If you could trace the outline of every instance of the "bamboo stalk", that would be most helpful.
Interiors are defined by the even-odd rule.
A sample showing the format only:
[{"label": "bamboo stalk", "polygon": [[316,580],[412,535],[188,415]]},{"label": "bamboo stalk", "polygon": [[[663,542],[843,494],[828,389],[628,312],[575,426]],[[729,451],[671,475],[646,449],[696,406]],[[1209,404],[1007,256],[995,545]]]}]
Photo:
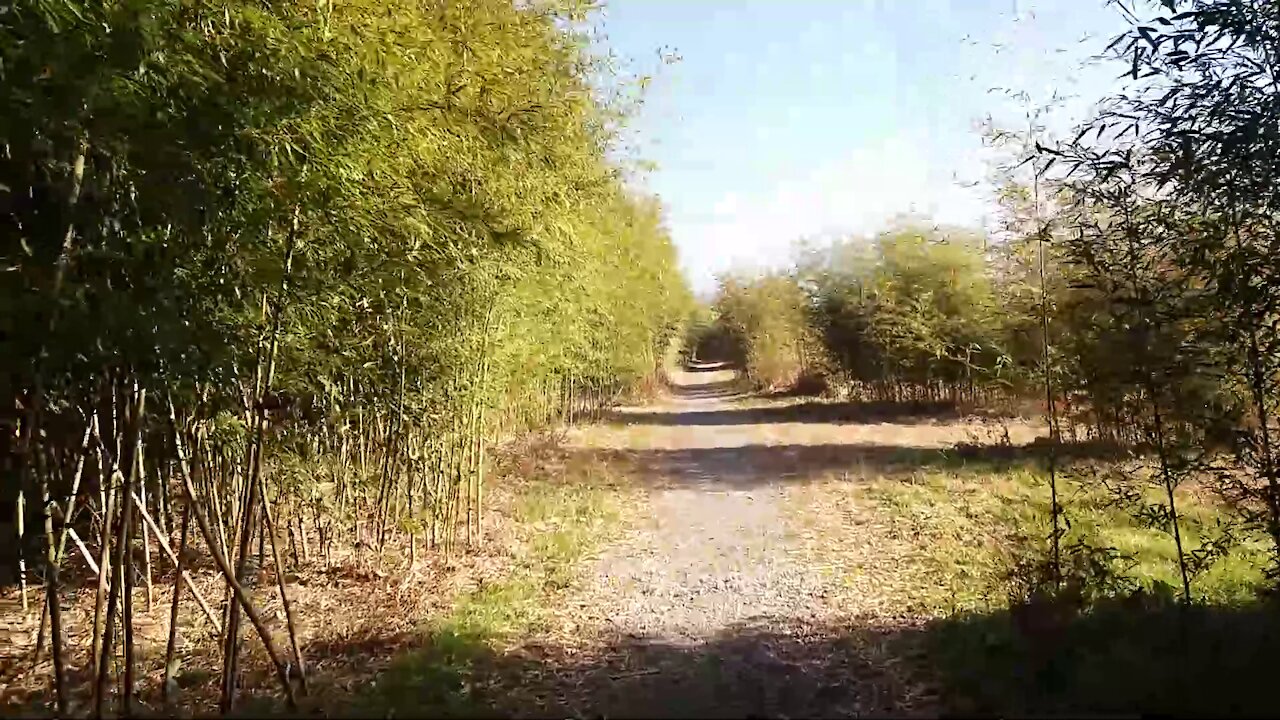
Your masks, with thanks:
[{"label": "bamboo stalk", "polygon": [[66,683],[66,668],[63,653],[63,643],[64,639],[61,609],[59,576],[60,560],[53,524],[53,510],[56,503],[52,500],[47,473],[41,473],[41,493],[43,502],[44,530],[47,546],[47,585],[45,594],[51,634],[51,652],[54,664],[56,701],[59,715],[66,717],[68,710],[68,701]]},{"label": "bamboo stalk", "polygon": [[[144,553],[144,573],[147,611],[152,612],[154,604],[152,576],[150,532],[145,524],[141,527]],[[145,512],[147,506],[146,483],[146,477],[141,448],[139,448],[139,457],[137,462],[139,467],[138,495],[132,500]],[[159,537],[159,529],[157,528],[156,532]]]},{"label": "bamboo stalk", "polygon": [[296,699],[288,675],[288,671],[269,632],[256,608],[241,585],[236,580],[229,562],[217,548],[209,523],[195,502],[195,495],[186,459],[177,431],[177,425],[171,401],[170,403],[170,417],[179,469],[186,501],[191,508],[202,536],[217,566],[232,589],[235,599],[259,634],[265,649],[276,670],[277,676],[286,695],[289,709],[296,709]]},{"label": "bamboo stalk", "polygon": [[1052,360],[1046,266],[1046,235],[1048,231],[1041,219],[1040,181],[1042,169],[1034,165],[1033,197],[1037,239],[1043,360],[1044,364],[1044,388],[1049,425],[1050,443],[1048,458],[1048,472],[1051,497],[1052,537],[1051,545],[1054,580],[1055,586],[1061,585],[1061,508],[1058,499],[1056,456],[1059,438],[1052,371]]},{"label": "bamboo stalk", "polygon": [[[291,604],[286,589],[282,564],[276,536],[276,529],[269,504],[264,503],[264,517],[266,534],[269,538],[281,602],[285,615],[287,628],[299,677],[304,694],[308,693],[304,658],[298,638],[295,619]],[[259,490],[265,495],[265,486]],[[258,480],[265,485],[265,480]]]},{"label": "bamboo stalk", "polygon": [[[177,645],[179,612],[181,593],[183,582],[175,582],[171,605],[169,631],[167,640],[162,688],[163,699],[167,708],[171,700],[172,687],[176,670],[175,657]],[[176,556],[176,571],[179,576],[185,579],[186,572],[183,563],[188,538],[190,514],[190,503],[185,503],[183,509],[178,550]],[[206,614],[212,620],[213,616],[207,605],[201,601]]]},{"label": "bamboo stalk", "polygon": [[480,380],[482,399],[478,410],[475,453],[476,461],[475,477],[476,535],[477,542],[483,543],[483,495],[485,455],[485,416],[487,407],[489,364],[489,344],[496,304],[496,300],[491,300],[486,317],[481,354]]},{"label": "bamboo stalk", "polygon": [[[212,625],[221,632],[222,628],[211,608],[196,586],[188,571],[184,569],[181,555],[173,551],[166,540],[157,533],[158,545],[174,566],[179,576],[180,584],[185,583],[200,607]],[[156,523],[149,513],[141,505],[135,505],[146,525],[156,531]]]},{"label": "bamboo stalk", "polygon": [[155,480],[156,515],[160,532],[164,537],[169,538],[173,521],[168,494],[168,485],[164,482],[161,470],[157,465],[152,474]]},{"label": "bamboo stalk", "polygon": [[304,512],[300,512],[297,518],[297,524],[299,536],[299,543],[301,547],[303,563],[310,564],[310,552],[308,535],[306,531],[306,520]]},{"label": "bamboo stalk", "polygon": [[111,574],[110,558],[112,534],[115,511],[115,489],[118,485],[118,473],[113,469],[109,471],[106,446],[101,434],[101,422],[96,433],[99,447],[99,457],[100,477],[107,479],[100,491],[102,495],[103,514],[99,542],[99,570],[95,601],[93,641],[93,676],[97,678],[102,669],[100,665],[103,641],[106,632],[105,619],[106,603]]},{"label": "bamboo stalk", "polygon": [[64,526],[64,529],[68,530],[70,537],[81,553],[91,571],[96,575],[100,572],[98,565],[94,560],[88,548],[79,536],[74,529]]},{"label": "bamboo stalk", "polygon": [[16,527],[19,570],[18,574],[22,613],[25,617],[29,611],[26,553],[25,522],[26,511],[25,506],[25,489],[20,485],[16,503]]},{"label": "bamboo stalk", "polygon": [[[223,503],[220,498],[220,493],[212,491],[213,473],[206,472],[205,477],[206,481],[205,485],[209,490],[208,494],[216,517],[222,518],[227,517],[234,517],[235,507],[228,511],[224,511]],[[226,531],[225,523],[219,522],[217,525],[217,538],[220,542],[220,546],[224,555],[229,555],[231,547]]]},{"label": "bamboo stalk", "polygon": [[[102,717],[106,701],[115,629],[116,609],[125,582],[126,566],[128,559],[127,536],[125,530],[129,518],[124,509],[128,504],[125,498],[127,482],[116,469],[111,478],[119,480],[119,486],[121,510],[113,532],[108,524],[103,546],[109,546],[112,531],[119,540],[115,545],[116,561],[113,569],[105,561],[101,564],[103,572],[100,576],[100,581],[113,570],[117,576],[111,581],[105,609],[95,685],[94,702],[94,717]],[[118,436],[121,430],[119,422],[113,422],[117,448],[122,444]],[[106,448],[102,446],[99,451],[106,452]]]},{"label": "bamboo stalk", "polygon": [[[66,540],[69,534],[74,535],[72,524],[76,515],[77,508],[76,501],[89,451],[90,439],[97,430],[97,414],[91,414],[81,442],[80,454],[72,478],[70,490],[67,497],[66,508],[62,513],[63,517],[63,528],[59,539],[58,554],[59,559],[64,557]],[[96,568],[96,564],[90,560],[91,566]]]},{"label": "bamboo stalk", "polygon": [[[245,479],[247,495],[235,572],[234,583],[239,584],[242,579],[254,528],[259,519],[257,515],[257,504],[266,500],[260,496],[260,483],[266,426],[266,414],[263,401],[272,388],[285,302],[299,230],[300,206],[294,205],[291,226],[287,236],[283,271],[277,296],[277,301],[272,309],[272,326],[264,362],[259,362],[257,368],[261,372],[260,387],[256,387],[256,407],[254,421],[254,439],[251,449],[250,465]],[[232,604],[227,630],[224,684],[220,705],[222,712],[227,713],[232,709],[235,700],[240,636],[239,605]],[[259,559],[262,555],[261,541],[259,547]],[[292,706],[292,690],[290,686],[290,698]]]},{"label": "bamboo stalk", "polygon": [[127,483],[123,492],[124,500],[121,523],[122,538],[120,571],[123,578],[121,599],[123,603],[122,617],[124,663],[122,704],[122,713],[126,718],[132,715],[136,681],[135,672],[134,615],[133,597],[134,593],[133,542],[134,524],[133,511],[136,505],[133,487],[139,484],[142,458],[142,428],[146,389],[140,390],[135,378],[132,389],[134,403],[130,413],[132,439],[130,449],[130,469]]}]

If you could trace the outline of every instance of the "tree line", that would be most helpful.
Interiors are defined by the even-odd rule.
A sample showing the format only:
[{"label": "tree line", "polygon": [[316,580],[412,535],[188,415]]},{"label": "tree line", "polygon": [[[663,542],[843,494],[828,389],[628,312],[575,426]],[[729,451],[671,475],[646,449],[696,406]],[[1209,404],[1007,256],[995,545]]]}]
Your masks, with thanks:
[{"label": "tree line", "polygon": [[[1280,8],[1275,3],[1232,0],[1165,0],[1134,5],[1113,3],[1131,27],[1114,38],[1105,55],[1125,81],[1070,137],[1051,137],[1039,112],[1028,113],[1026,128],[987,134],[1008,158],[998,168],[1002,227],[989,234],[908,222],[875,236],[801,245],[794,267],[753,277],[723,277],[713,306],[716,322],[706,324],[698,340],[728,348],[759,387],[787,387],[806,375],[859,399],[985,404],[1034,399],[1047,421],[1052,449],[1078,439],[1102,440],[1124,449],[1132,460],[1089,472],[1145,523],[1174,537],[1183,599],[1195,599],[1195,576],[1250,533],[1269,539],[1272,580],[1280,569],[1280,264],[1280,83]],[[1186,537],[1179,518],[1177,490],[1193,484],[1213,491],[1228,510],[1215,532]],[[1045,573],[1053,585],[1062,585],[1067,527],[1055,487]],[[1057,451],[1049,452],[1048,480],[1058,482]]]},{"label": "tree line", "polygon": [[[826,243],[811,241],[798,243],[794,268],[747,277],[723,276],[711,309],[716,321],[702,325],[702,334],[694,339],[710,351],[741,363],[748,377],[762,388],[786,388],[810,378],[828,388],[860,399],[894,401],[977,399],[979,393],[1026,382],[1011,354],[1019,351],[1014,342],[1021,330],[1009,308],[1018,298],[1019,285],[1002,282],[979,234],[958,229],[935,227],[920,221],[904,221],[874,237],[838,238]],[[1034,353],[1024,354],[1034,367]]]},{"label": "tree line", "polygon": [[[226,580],[224,597],[201,597],[190,582],[174,582],[173,609],[193,599],[223,639],[222,712],[235,706],[245,632],[264,643],[288,701],[305,688],[306,664],[285,590],[283,542],[315,558],[386,549],[444,553],[483,541],[487,450],[497,440],[590,414],[622,395],[651,389],[691,302],[656,200],[639,191],[615,141],[635,98],[631,85],[588,38],[591,4],[556,0],[376,1],[263,3],[246,0],[121,0],[103,3],[19,0],[0,12],[0,322],[5,564],[26,598],[41,592],[41,650],[53,657],[58,714],[68,713],[72,675],[88,670],[93,711],[131,713],[145,664],[133,644],[135,587],[152,603],[152,564],[174,563],[181,578],[193,547],[208,555]],[[91,654],[66,645],[61,571],[71,564],[89,567],[97,582]],[[284,641],[265,626],[251,580],[272,566],[290,632]],[[172,623],[165,666],[167,693],[178,626]]]}]

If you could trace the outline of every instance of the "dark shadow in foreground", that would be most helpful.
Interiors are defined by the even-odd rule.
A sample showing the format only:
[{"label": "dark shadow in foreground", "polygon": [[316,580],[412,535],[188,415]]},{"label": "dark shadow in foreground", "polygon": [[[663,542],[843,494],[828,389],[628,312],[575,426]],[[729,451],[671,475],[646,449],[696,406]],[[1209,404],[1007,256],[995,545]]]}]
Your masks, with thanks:
[{"label": "dark shadow in foreground", "polygon": [[[871,715],[1122,715],[1275,716],[1280,710],[1271,664],[1280,649],[1280,614],[1271,606],[1186,608],[1144,596],[1106,603],[1080,614],[1046,608],[959,615],[944,619],[814,626],[772,618],[725,630],[705,643],[681,643],[624,636],[595,649],[526,644],[509,651],[495,650],[509,645],[484,636],[445,632],[416,637],[366,637],[308,648],[312,694],[301,700],[300,716],[375,717],[794,717]],[[285,715],[269,673],[249,671],[239,716]],[[157,689],[149,681],[140,698],[150,708],[160,708]],[[22,714],[48,712],[48,696],[26,706]],[[201,690],[179,676],[183,694]],[[196,682],[211,690],[218,680],[207,676]],[[202,715],[211,708],[186,708]]]},{"label": "dark shadow in foreground", "polygon": [[767,619],[751,626],[727,629],[707,643],[692,646],[631,638],[618,640],[598,653],[574,654],[560,648],[526,647],[507,654],[494,653],[479,638],[433,637],[424,649],[398,659],[378,680],[376,688],[346,710],[354,715],[504,715],[551,717],[778,717],[941,714],[1274,715],[1280,711],[1280,698],[1272,689],[1270,662],[1280,648],[1280,618],[1274,608],[1183,607],[1149,598],[1106,603],[1091,612],[1047,620],[1024,611],[969,615],[895,626],[803,626]]}]

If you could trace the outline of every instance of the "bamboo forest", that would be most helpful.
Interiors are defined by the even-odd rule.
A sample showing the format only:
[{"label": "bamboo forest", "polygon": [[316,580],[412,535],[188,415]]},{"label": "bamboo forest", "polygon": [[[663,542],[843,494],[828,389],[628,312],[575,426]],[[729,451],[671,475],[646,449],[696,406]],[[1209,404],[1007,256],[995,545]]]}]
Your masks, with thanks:
[{"label": "bamboo forest", "polygon": [[[1018,116],[964,130],[987,154],[983,224],[907,212],[825,236],[747,220],[726,236],[691,232],[690,207],[718,163],[769,153],[767,138],[691,171],[716,132],[647,110],[666,74],[714,55],[715,42],[660,53],[653,73],[636,71],[599,31],[601,18],[644,12],[723,36],[749,32],[750,3],[541,0],[0,0],[0,566],[0,713],[19,716],[716,717],[1087,714],[1272,715],[1280,706],[1265,677],[1280,646],[1280,8],[1269,0],[1044,0],[1035,12],[1097,4],[1106,38],[1091,60],[1112,83],[1084,118],[1057,126],[1049,104],[1016,95]],[[749,226],[786,244],[770,263],[691,270],[690,258],[745,253]],[[657,123],[682,146],[654,164],[636,140]],[[739,87],[723,77],[704,87],[707,104]],[[824,3],[763,3],[799,17]],[[820,84],[824,98],[861,91]],[[752,63],[786,62],[764,48]]]}]

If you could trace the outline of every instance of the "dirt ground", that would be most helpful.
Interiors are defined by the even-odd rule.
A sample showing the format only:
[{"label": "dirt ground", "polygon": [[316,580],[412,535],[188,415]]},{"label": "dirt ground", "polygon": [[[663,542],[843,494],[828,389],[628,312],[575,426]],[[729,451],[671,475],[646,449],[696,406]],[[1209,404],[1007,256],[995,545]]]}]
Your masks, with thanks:
[{"label": "dirt ground", "polygon": [[[965,443],[1030,442],[1041,429],[1025,423],[986,425],[973,419],[908,417],[861,417],[847,406],[793,400],[764,402],[738,394],[731,371],[678,373],[671,398],[655,405],[618,409],[609,422],[575,429],[568,438],[571,449],[619,463],[644,487],[647,500],[626,539],[612,546],[584,572],[584,578],[568,601],[580,640],[569,659],[557,655],[552,642],[532,641],[539,662],[557,667],[550,684],[516,671],[504,689],[515,711],[596,716],[838,716],[868,714],[930,714],[932,694],[927,678],[912,672],[897,640],[926,619],[895,614],[895,567],[908,547],[867,509],[843,507],[842,516],[814,524],[809,516],[830,512],[826,496],[851,479],[918,462],[918,454]],[[842,565],[857,568],[853,582],[823,563],[816,545],[840,543]]]},{"label": "dirt ground", "polygon": [[[957,445],[1027,444],[1043,432],[1029,423],[905,415],[864,406],[742,395],[731,371],[678,372],[672,392],[658,404],[617,409],[602,423],[571,428],[561,452],[568,463],[576,458],[610,466],[633,486],[620,538],[576,567],[577,582],[546,597],[552,620],[534,634],[477,658],[468,686],[476,704],[458,715],[488,710],[525,716],[776,717],[876,714],[917,715],[937,712],[929,678],[916,672],[902,641],[927,619],[902,613],[896,594],[909,544],[876,516],[873,508],[831,500],[859,478],[923,468]],[[415,568],[361,566],[302,571],[288,579],[320,700],[310,710],[320,714],[362,714],[370,710],[336,700],[366,692],[396,659],[421,647],[422,618],[445,612],[453,598],[503,576],[512,561],[502,534],[516,531],[498,512],[488,553],[448,564],[421,561]],[[26,661],[35,624],[30,620],[4,628],[10,641],[0,658],[2,694],[12,710],[41,692],[41,672]],[[188,701],[209,708],[216,697],[216,665],[211,652],[206,667],[185,668]],[[145,617],[153,621],[142,634],[143,653],[163,655],[168,594],[160,594]],[[245,686],[270,694],[272,681],[259,657]],[[67,598],[72,627],[88,628],[84,598]],[[201,584],[209,598],[220,599],[216,578],[210,572]],[[264,612],[277,627],[284,616],[270,603]],[[210,641],[197,634],[182,637],[184,644]],[[839,569],[829,559],[838,547]]]}]

